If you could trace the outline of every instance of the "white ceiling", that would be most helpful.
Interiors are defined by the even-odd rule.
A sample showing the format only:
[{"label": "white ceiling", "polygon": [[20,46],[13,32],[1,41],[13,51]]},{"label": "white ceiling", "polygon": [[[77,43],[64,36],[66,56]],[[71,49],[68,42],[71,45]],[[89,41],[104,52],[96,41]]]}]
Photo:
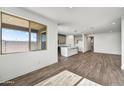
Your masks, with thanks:
[{"label": "white ceiling", "polygon": [[[72,34],[89,33],[106,32],[116,31],[120,31],[121,27],[120,24],[120,20],[123,12],[123,8],[117,7],[119,8],[105,7],[107,8],[101,7],[102,8],[96,7],[75,7],[71,8],[67,7],[35,7],[27,7],[23,9],[25,9],[32,12],[36,13],[52,20],[58,23],[58,32],[64,34]],[[111,24],[114,22],[116,24]]]}]

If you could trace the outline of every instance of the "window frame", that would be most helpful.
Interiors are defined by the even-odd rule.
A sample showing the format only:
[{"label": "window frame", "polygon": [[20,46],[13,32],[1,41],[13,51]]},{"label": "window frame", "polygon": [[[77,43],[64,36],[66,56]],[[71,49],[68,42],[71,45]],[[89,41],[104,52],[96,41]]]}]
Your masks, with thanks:
[{"label": "window frame", "polygon": [[[46,33],[46,48],[41,50],[46,50],[47,46],[47,33],[48,32],[44,31],[42,32],[41,33],[41,34]],[[42,47],[42,34],[41,36],[41,49]]]},{"label": "window frame", "polygon": [[[30,29],[29,33],[30,32],[30,38],[29,38],[30,44],[29,47],[30,47],[29,49],[30,49],[30,51],[40,51],[40,50],[47,50],[47,36],[48,36],[48,33],[47,33],[48,31],[47,31],[47,25],[42,24],[37,22],[30,20],[29,24],[30,28],[29,29]],[[42,49],[42,47],[40,49],[33,50],[31,49],[31,29],[33,29],[31,28],[31,23],[35,23],[40,25],[44,25],[46,27],[46,31],[43,32],[46,32],[46,49]],[[40,38],[41,38],[41,35],[40,35]],[[41,45],[41,46],[43,46]],[[41,32],[42,33],[42,32]]]},{"label": "window frame", "polygon": [[[0,11],[0,55],[13,54],[20,53],[24,53],[36,51],[40,51],[47,50],[47,41],[48,43],[47,35],[48,37],[47,25],[42,24],[38,22],[26,19],[22,17],[16,16],[12,14],[7,13]],[[29,39],[28,43],[29,41],[28,46],[28,51],[17,52],[3,53],[2,50],[2,14],[8,15],[14,17],[24,20],[28,21],[29,23],[29,24],[28,28],[29,26],[28,30],[30,31],[28,31],[29,35],[29,37],[28,41]],[[41,47],[41,49],[31,50],[31,24],[30,26],[31,22],[32,22],[43,25],[46,27],[45,33],[46,31],[46,49],[42,49]]]}]

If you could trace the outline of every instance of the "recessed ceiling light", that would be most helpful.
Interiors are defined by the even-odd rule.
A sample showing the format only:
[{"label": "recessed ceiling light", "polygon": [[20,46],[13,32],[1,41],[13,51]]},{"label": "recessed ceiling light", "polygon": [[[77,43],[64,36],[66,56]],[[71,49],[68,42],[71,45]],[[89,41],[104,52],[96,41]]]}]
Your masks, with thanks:
[{"label": "recessed ceiling light", "polygon": [[113,25],[117,23],[113,22],[112,22]]},{"label": "recessed ceiling light", "polygon": [[71,8],[73,7],[68,7]]}]

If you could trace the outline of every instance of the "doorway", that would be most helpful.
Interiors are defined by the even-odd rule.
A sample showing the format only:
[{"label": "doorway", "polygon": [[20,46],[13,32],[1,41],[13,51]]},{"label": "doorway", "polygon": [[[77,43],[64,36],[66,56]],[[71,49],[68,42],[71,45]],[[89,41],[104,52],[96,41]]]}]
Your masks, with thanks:
[{"label": "doorway", "polygon": [[90,48],[91,52],[94,52],[94,37],[92,35],[90,38],[90,42],[91,50]]}]

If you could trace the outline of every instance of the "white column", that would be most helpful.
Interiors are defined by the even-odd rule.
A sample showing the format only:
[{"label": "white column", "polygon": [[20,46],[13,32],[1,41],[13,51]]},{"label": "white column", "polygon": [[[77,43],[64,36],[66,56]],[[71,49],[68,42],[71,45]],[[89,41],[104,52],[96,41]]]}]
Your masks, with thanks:
[{"label": "white column", "polygon": [[124,70],[124,17],[122,17],[121,22],[121,69]]},{"label": "white column", "polygon": [[83,52],[85,52],[85,35],[82,33],[83,45],[82,44],[83,48]]}]

